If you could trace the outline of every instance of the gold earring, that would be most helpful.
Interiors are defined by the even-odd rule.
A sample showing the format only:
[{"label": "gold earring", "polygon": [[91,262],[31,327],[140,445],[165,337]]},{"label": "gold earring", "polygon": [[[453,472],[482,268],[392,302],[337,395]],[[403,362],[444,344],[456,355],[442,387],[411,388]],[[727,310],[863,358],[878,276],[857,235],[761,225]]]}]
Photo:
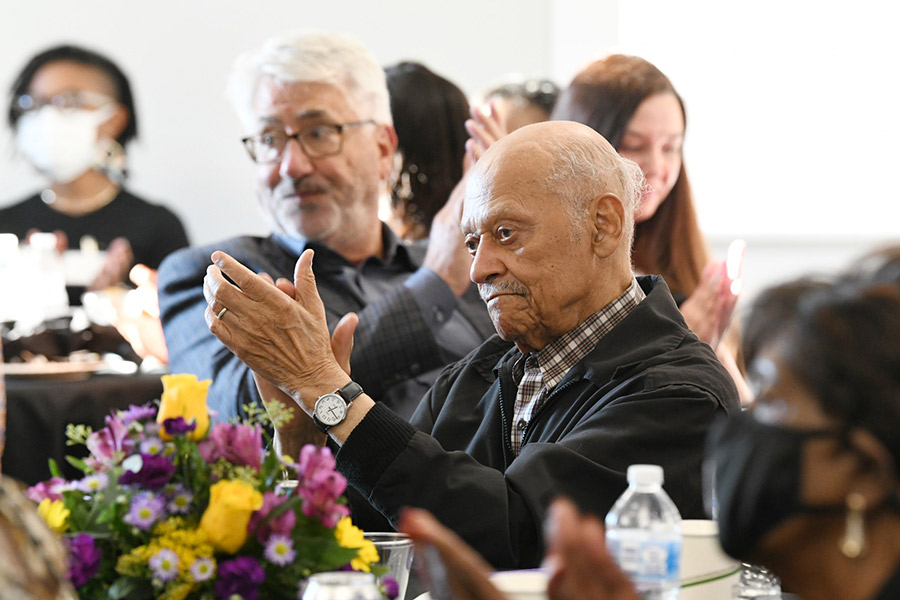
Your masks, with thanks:
[{"label": "gold earring", "polygon": [[865,532],[865,517],[866,501],[864,496],[856,492],[851,492],[846,499],[847,510],[844,536],[841,542],[840,549],[843,555],[848,558],[853,559],[859,558],[866,549]]}]

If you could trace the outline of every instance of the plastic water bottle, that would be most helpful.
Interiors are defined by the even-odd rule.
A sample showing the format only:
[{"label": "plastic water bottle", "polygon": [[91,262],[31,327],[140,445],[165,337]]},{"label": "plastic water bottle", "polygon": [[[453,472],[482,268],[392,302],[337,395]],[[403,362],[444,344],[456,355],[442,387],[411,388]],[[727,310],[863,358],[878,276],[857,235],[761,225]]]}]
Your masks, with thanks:
[{"label": "plastic water bottle", "polygon": [[679,588],[679,564],[682,542],[681,517],[675,505],[663,489],[663,468],[655,465],[631,465],[627,471],[628,488],[616,502],[605,518],[607,547],[619,565],[629,576],[645,600],[674,600],[678,598]]}]

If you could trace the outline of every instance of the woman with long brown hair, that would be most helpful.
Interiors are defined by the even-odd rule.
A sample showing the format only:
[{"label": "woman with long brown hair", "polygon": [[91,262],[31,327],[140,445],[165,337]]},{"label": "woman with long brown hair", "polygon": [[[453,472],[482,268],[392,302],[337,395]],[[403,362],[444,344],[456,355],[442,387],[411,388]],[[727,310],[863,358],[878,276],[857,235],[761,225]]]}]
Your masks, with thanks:
[{"label": "woman with long brown hair", "polygon": [[[686,120],[684,103],[669,79],[656,67],[640,57],[613,54],[591,63],[579,72],[557,101],[550,119],[575,121],[589,126],[605,137],[622,156],[635,161],[642,169],[647,185],[635,218],[633,265],[638,273],[662,275],[673,294],[687,323],[698,336],[713,347],[734,378],[743,399],[748,401],[750,394],[738,365],[737,355],[738,339],[719,343],[729,325],[737,299],[723,261],[713,261],[699,226],[690,185],[682,157]],[[489,111],[475,108],[466,128],[472,136],[468,148],[476,157],[499,136],[503,135],[502,127]]]}]

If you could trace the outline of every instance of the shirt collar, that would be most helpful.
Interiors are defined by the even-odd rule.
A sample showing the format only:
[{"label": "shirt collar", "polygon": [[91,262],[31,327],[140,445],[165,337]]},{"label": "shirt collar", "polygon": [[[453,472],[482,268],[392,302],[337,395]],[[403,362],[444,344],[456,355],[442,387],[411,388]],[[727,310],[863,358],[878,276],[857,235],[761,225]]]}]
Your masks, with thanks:
[{"label": "shirt collar", "polygon": [[[313,248],[318,254],[324,250],[326,255],[333,255],[335,261],[351,265],[341,255],[323,243],[309,240],[301,236],[291,236],[281,233],[273,233],[272,237],[282,248],[299,257],[306,248]],[[387,225],[382,222],[382,233],[385,252],[384,265],[399,262],[412,270],[413,266],[408,250],[405,245]],[[371,257],[367,260],[382,260],[375,257]]]},{"label": "shirt collar", "polygon": [[[633,276],[631,283],[624,293],[592,315],[576,327],[541,349],[529,355],[536,358],[542,373],[544,386],[551,389],[560,382],[568,371],[591,351],[599,341],[631,312],[646,296],[646,295]],[[515,362],[513,369],[514,377],[519,378],[525,367],[525,360],[520,359]]]}]

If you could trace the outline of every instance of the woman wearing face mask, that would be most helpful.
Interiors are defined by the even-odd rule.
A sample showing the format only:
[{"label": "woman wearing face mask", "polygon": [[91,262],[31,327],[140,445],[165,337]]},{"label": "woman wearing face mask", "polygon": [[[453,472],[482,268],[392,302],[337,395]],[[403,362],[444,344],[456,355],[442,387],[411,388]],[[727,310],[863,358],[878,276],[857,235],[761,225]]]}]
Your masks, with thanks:
[{"label": "woman wearing face mask", "polygon": [[783,586],[804,598],[847,599],[900,599],[900,386],[900,287],[893,283],[861,282],[858,278],[808,292],[797,299],[793,320],[763,344],[751,366],[752,380],[758,380],[760,390],[752,410],[730,419],[711,436],[710,453],[715,465],[720,536],[724,549],[734,557],[767,566],[781,578]]},{"label": "woman wearing face mask", "polygon": [[[689,182],[682,158],[686,119],[683,102],[669,79],[651,63],[638,57],[614,54],[586,66],[560,95],[550,119],[575,121],[590,126],[607,139],[621,155],[638,163],[645,176],[647,187],[635,219],[633,262],[636,272],[662,275],[673,294],[687,323],[700,339],[709,343],[732,374],[743,401],[749,401],[750,394],[739,367],[736,335],[722,341],[737,301],[737,288],[733,290],[723,261],[712,261],[698,223]],[[505,131],[500,123],[483,110],[475,109],[467,127],[474,140],[468,147],[476,156]]]},{"label": "woman wearing face mask", "polygon": [[34,195],[0,211],[0,232],[13,233],[23,240],[35,231],[56,232],[58,249],[79,248],[85,237],[93,238],[107,254],[104,268],[89,287],[94,290],[124,281],[132,264],[140,263],[155,269],[167,254],[188,244],[185,231],[179,219],[167,208],[146,202],[123,189],[126,168],[124,146],[137,135],[137,123],[130,85],[124,73],[109,59],[92,51],[73,46],[60,46],[42,52],[30,60],[15,80],[10,95],[8,122],[15,133],[18,150],[47,180],[47,186]]}]

